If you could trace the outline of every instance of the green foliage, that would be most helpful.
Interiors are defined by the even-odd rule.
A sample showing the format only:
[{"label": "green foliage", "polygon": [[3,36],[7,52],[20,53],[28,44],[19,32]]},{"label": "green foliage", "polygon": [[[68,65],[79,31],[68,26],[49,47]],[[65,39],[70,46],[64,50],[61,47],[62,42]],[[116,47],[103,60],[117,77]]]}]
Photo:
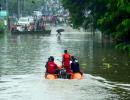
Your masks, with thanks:
[{"label": "green foliage", "polygon": [[[32,13],[32,11],[36,10],[43,5],[44,5],[44,1],[46,0],[24,0],[24,3],[23,8],[24,6],[23,11],[24,9],[23,14],[26,15],[27,14],[28,15]],[[9,9],[10,15],[15,14],[13,13],[17,14],[18,10],[17,9],[17,0],[9,0]]]},{"label": "green foliage", "polygon": [[122,43],[118,43],[120,44],[116,45],[116,48],[122,50],[124,50],[130,52],[130,44]]},{"label": "green foliage", "polygon": [[[84,28],[87,28],[90,23],[91,25],[92,21],[90,18],[91,15],[93,18],[93,24],[92,24],[95,29],[97,28],[104,33],[113,36],[113,39],[115,39],[116,43],[130,43],[130,1],[128,0],[62,0],[63,4],[64,7],[69,10],[71,17],[72,22],[75,26],[79,27],[84,26]],[[91,12],[86,18],[85,13],[85,12],[89,12],[87,11],[91,11]],[[124,46],[123,48],[125,48]]]},{"label": "green foliage", "polygon": [[81,26],[82,26],[82,25],[84,21],[84,17],[85,19],[83,12],[85,4],[84,5],[85,0],[62,0],[63,6],[67,9],[68,9],[70,13],[70,18],[71,16],[70,20],[71,18],[71,23],[73,23],[74,27],[77,28]]},{"label": "green foliage", "polygon": [[14,14],[12,13],[17,13],[17,4],[16,0],[8,0],[9,3],[7,3],[11,6],[8,6],[9,8],[10,15]]}]

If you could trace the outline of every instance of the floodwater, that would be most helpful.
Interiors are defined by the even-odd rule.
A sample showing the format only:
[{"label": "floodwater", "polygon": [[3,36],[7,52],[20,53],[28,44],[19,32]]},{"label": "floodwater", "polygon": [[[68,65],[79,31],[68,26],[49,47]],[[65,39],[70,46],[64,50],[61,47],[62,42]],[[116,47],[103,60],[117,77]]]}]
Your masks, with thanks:
[{"label": "floodwater", "polygon": [[[69,31],[64,32],[58,40],[55,33],[55,30],[53,30],[51,35],[36,35],[38,34],[33,35],[29,34],[13,35],[1,35],[0,38],[0,100],[130,100],[130,55],[124,52],[114,49],[114,47],[107,42],[103,43],[101,37],[99,33],[94,37],[90,34],[83,34],[83,32]],[[61,64],[61,60],[64,49],[68,49],[71,54],[78,57],[80,62],[81,68],[84,73],[84,80],[66,80],[62,79],[56,80],[45,80],[44,77],[45,68],[45,64],[49,56],[54,55],[56,63]]]}]

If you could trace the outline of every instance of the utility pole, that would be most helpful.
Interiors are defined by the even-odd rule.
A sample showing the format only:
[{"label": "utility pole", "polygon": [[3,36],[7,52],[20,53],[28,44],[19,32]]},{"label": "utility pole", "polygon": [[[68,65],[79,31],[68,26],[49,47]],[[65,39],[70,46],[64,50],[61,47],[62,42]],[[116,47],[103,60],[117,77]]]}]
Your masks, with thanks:
[{"label": "utility pole", "polygon": [[2,10],[2,6],[0,2],[0,12]]},{"label": "utility pole", "polygon": [[8,12],[8,0],[6,0],[5,2],[5,4],[6,2],[5,7]]},{"label": "utility pole", "polygon": [[20,16],[20,0],[17,0],[17,18],[21,17]]},{"label": "utility pole", "polygon": [[6,22],[7,24],[7,30],[11,29],[10,28],[10,23],[9,12],[8,1],[10,0],[5,0],[5,6],[7,14]]},{"label": "utility pole", "polygon": [[21,9],[22,17],[24,13],[24,1],[26,0],[22,0],[22,4]]},{"label": "utility pole", "polygon": [[22,16],[23,12],[22,14],[23,10],[23,0],[20,0],[20,16]]}]

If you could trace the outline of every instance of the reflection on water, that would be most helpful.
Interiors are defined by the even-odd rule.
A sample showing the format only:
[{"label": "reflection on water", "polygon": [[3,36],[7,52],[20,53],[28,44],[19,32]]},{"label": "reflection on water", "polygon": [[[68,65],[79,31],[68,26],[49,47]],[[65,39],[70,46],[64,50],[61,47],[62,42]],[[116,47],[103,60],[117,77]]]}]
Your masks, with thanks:
[{"label": "reflection on water", "polygon": [[[115,50],[114,47],[108,44],[107,43],[103,44],[100,35],[98,35],[93,38],[88,34],[62,34],[61,38],[62,39],[58,40],[55,34],[49,35],[26,35],[12,35],[8,36],[6,35],[0,36],[0,48],[1,46],[0,53],[0,100],[40,100],[44,99],[45,100],[49,100],[53,98],[55,100],[95,100],[117,100],[121,99],[122,100],[126,100],[130,99],[130,70],[128,66],[130,65],[130,58],[124,53],[120,51]],[[55,61],[59,64],[61,64],[60,60],[63,53],[64,49],[68,49],[71,54],[77,56],[79,59],[80,64],[85,74],[85,80],[57,80],[55,81],[45,80],[43,75],[44,75],[45,70],[44,66],[48,57],[52,55],[55,57]]]}]

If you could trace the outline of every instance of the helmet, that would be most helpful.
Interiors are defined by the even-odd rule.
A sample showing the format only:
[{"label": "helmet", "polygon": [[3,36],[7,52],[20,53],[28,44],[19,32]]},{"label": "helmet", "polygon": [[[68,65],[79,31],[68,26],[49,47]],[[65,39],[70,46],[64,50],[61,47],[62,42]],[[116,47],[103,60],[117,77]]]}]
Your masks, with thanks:
[{"label": "helmet", "polygon": [[74,61],[77,59],[73,56],[71,56],[71,60]]},{"label": "helmet", "polygon": [[50,61],[50,57],[49,56],[48,61]]},{"label": "helmet", "polygon": [[54,61],[54,57],[52,56],[50,56],[50,61]]},{"label": "helmet", "polygon": [[64,50],[64,53],[67,53],[67,50]]}]

